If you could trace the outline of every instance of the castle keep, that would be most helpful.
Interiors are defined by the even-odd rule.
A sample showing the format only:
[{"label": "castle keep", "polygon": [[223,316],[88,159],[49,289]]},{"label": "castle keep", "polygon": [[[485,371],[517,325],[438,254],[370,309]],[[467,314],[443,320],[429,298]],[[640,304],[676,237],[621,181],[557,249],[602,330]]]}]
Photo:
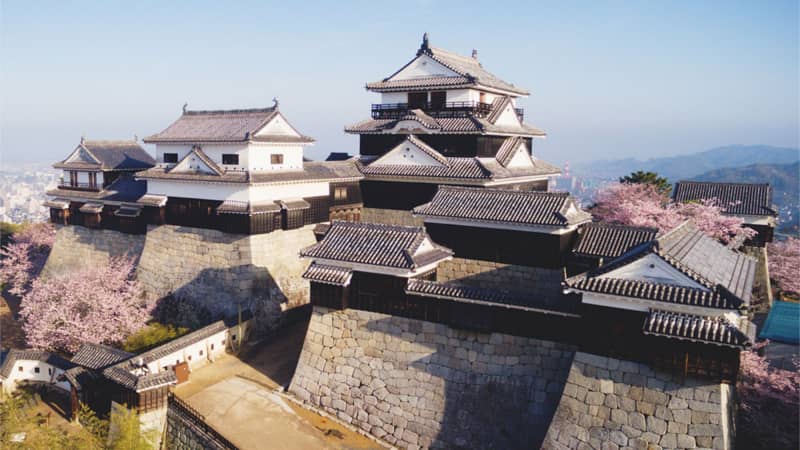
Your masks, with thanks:
[{"label": "castle keep", "polygon": [[[367,120],[346,127],[345,132],[359,135],[359,156],[333,155],[324,162],[306,161],[302,149],[314,141],[293,128],[276,103],[270,108],[217,111],[185,110],[173,124],[143,141],[156,146],[153,159],[137,143],[83,141],[58,167],[65,171],[64,183],[48,195],[52,222],[79,227],[62,227],[48,268],[66,266],[70,253],[93,246],[100,256],[124,253],[104,242],[115,235],[134,236],[139,279],[153,296],[179,295],[202,303],[220,319],[259,296],[291,307],[311,303],[312,311],[303,350],[288,392],[383,442],[402,448],[733,448],[733,386],[739,370],[739,353],[753,343],[755,329],[749,317],[757,260],[710,239],[689,220],[669,232],[597,223],[569,193],[548,191],[548,179],[561,171],[536,156],[533,144],[546,133],[528,124],[516,101],[529,92],[491,74],[479,61],[475,50],[469,57],[431,46],[427,34],[413,59],[391,75],[365,86],[382,97]],[[102,364],[55,360],[38,354],[26,358],[50,362],[70,384],[74,398],[93,399],[83,380],[113,389],[115,402],[150,410],[162,406],[188,352],[208,359],[226,347],[240,330],[221,320],[170,347],[135,357],[96,347],[81,352],[104,354]],[[743,195],[757,204],[726,211],[747,216],[759,232],[758,245],[770,240],[774,219],[768,186]],[[675,193],[677,202],[705,198],[701,187],[682,182]]]}]

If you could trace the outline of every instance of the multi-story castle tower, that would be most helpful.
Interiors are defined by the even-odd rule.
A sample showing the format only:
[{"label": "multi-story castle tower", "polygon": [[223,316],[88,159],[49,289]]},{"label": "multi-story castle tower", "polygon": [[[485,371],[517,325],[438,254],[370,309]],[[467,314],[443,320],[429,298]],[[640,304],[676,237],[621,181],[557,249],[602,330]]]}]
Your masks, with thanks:
[{"label": "multi-story castle tower", "polygon": [[516,99],[529,95],[527,91],[502,80],[484,69],[475,50],[470,58],[432,47],[426,34],[414,58],[387,78],[365,85],[368,90],[382,94],[381,103],[372,105],[371,118],[345,128],[346,132],[360,135],[360,167],[366,178],[362,183],[365,208],[409,209],[431,200],[438,184],[508,188],[522,190],[547,190],[547,177],[559,174],[559,169],[533,156],[533,138],[544,138],[545,132],[525,123],[523,110],[516,105]]}]

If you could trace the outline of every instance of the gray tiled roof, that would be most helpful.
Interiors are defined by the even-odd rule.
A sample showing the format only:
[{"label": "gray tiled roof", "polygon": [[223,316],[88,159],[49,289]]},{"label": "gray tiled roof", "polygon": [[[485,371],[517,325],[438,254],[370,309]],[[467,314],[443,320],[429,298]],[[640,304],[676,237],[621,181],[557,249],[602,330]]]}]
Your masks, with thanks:
[{"label": "gray tiled roof", "polygon": [[411,111],[408,115],[395,119],[368,119],[346,127],[345,132],[355,134],[382,134],[391,132],[402,121],[414,120],[420,124],[417,128],[424,129],[431,133],[438,134],[464,134],[471,135],[502,134],[535,137],[542,137],[547,135],[543,130],[524,123],[519,127],[512,127],[496,125],[485,118],[478,117],[474,115],[468,115],[464,117],[442,117],[434,118],[426,114],[422,117],[423,113]]},{"label": "gray tiled roof", "polygon": [[116,204],[123,202],[135,203],[147,192],[147,182],[142,180],[136,180],[131,175],[123,174],[109,186],[97,192],[76,190],[61,188],[51,189],[46,192],[47,195],[57,197],[78,201],[94,201],[103,203]]},{"label": "gray tiled roof", "polygon": [[720,285],[745,302],[749,303],[756,266],[756,259],[730,249],[721,244],[701,231],[690,221],[687,221],[657,239],[657,252],[669,262],[685,272],[694,279],[709,286]]},{"label": "gray tiled roof", "polygon": [[218,182],[231,183],[262,184],[304,182],[332,180],[340,181],[345,179],[350,180],[361,180],[363,176],[356,166],[354,161],[316,162],[304,162],[302,170],[270,171],[261,172],[241,171],[226,171],[221,175],[194,173],[179,173],[171,172],[163,167],[157,167],[138,173],[136,177],[144,179],[157,179]]},{"label": "gray tiled roof", "polygon": [[675,285],[636,280],[602,277],[578,277],[567,278],[566,284],[576,290],[656,301],[682,305],[731,310],[738,309],[742,302],[725,292],[712,291]]},{"label": "gray tiled roof", "polygon": [[434,244],[432,249],[417,253],[422,243],[430,238],[422,227],[414,227],[358,222],[333,221],[323,240],[302,250],[300,256],[350,263],[408,269],[413,269],[446,259],[452,255],[452,251],[444,247]]},{"label": "gray tiled roof", "polygon": [[778,214],[772,202],[772,196],[773,190],[769,184],[729,183],[685,181],[681,181],[676,184],[673,197],[676,202],[688,202],[701,200],[716,199],[719,205],[728,214],[750,215],[778,216]]},{"label": "gray tiled roof", "polygon": [[440,186],[433,198],[430,202],[414,208],[413,213],[424,218],[443,218],[458,219],[478,222],[561,227],[574,225],[591,220],[591,215],[581,210],[579,206],[568,193],[562,193],[531,191],[519,191],[449,186]]},{"label": "gray tiled roof", "polygon": [[[402,91],[438,87],[458,88],[465,87],[481,87],[506,91],[521,95],[529,95],[527,91],[502,80],[493,74],[485,70],[477,58],[464,56],[442,49],[434,47],[430,47],[426,38],[414,59],[390,76],[380,81],[367,84],[367,89],[382,92]],[[431,77],[417,78],[410,80],[393,80],[389,79],[422,55],[426,55],[459,75],[457,76]]]},{"label": "gray tiled roof", "polygon": [[496,153],[495,158],[501,165],[505,167],[510,161],[515,154],[517,149],[522,142],[524,142],[523,138],[515,136],[506,138]]},{"label": "gray tiled roof", "polygon": [[139,392],[159,387],[178,383],[174,370],[168,370],[157,373],[151,373],[143,375],[136,375],[120,365],[116,365],[105,369],[102,373],[105,378],[109,379],[126,388]]},{"label": "gray tiled roof", "polygon": [[[755,272],[756,261],[752,258],[725,247],[696,228],[691,222],[687,221],[649,244],[642,244],[597,269],[566,279],[566,285],[577,290],[713,308],[736,309],[749,304]],[[649,255],[654,254],[705,288],[693,288],[664,283],[626,279],[612,278],[605,274]]]},{"label": "gray tiled roof", "polygon": [[156,162],[151,155],[147,152],[135,141],[82,141],[78,148],[88,152],[91,158],[83,161],[66,163],[65,160],[54,164],[53,168],[70,169],[89,169],[109,171],[134,171],[146,169],[154,166]]},{"label": "gray tiled roof", "polygon": [[237,142],[258,141],[285,142],[313,142],[313,139],[305,136],[296,137],[280,135],[254,136],[258,131],[280,113],[276,108],[270,108],[233,110],[201,111],[185,111],[179,118],[163,131],[144,139],[144,143],[184,143],[207,142]]},{"label": "gray tiled roof", "polygon": [[554,314],[576,316],[577,303],[569,300],[553,301],[539,301],[537,295],[522,295],[521,293],[507,292],[494,289],[482,288],[453,283],[444,283],[419,279],[409,279],[406,287],[405,292],[411,295],[437,297],[457,301],[495,306],[500,305],[510,308]]},{"label": "gray tiled roof", "polygon": [[653,241],[656,237],[658,230],[653,228],[636,227],[595,223],[590,223],[580,228],[578,232],[578,240],[572,251],[575,255],[600,258],[615,258],[625,253],[636,246]]},{"label": "gray tiled roof", "polygon": [[227,200],[216,208],[217,213],[230,214],[253,214],[272,213],[279,212],[281,208],[276,202],[251,202]]},{"label": "gray tiled roof", "polygon": [[747,335],[723,317],[708,317],[655,310],[651,310],[643,325],[643,332],[647,334],[666,337],[741,348],[748,347],[751,343]]},{"label": "gray tiled roof", "polygon": [[315,282],[340,286],[344,286],[348,285],[352,277],[352,271],[349,269],[335,266],[313,263],[312,262],[302,276],[304,278]]},{"label": "gray tiled roof", "polygon": [[77,353],[72,357],[71,361],[76,364],[92,369],[101,369],[133,357],[134,355],[125,351],[99,344],[87,343],[83,343]]},{"label": "gray tiled roof", "polygon": [[97,373],[90,369],[81,366],[77,366],[64,371],[64,378],[74,387],[79,390],[94,382],[98,379]]},{"label": "gray tiled roof", "polygon": [[0,375],[7,378],[12,371],[17,361],[41,361],[51,365],[66,370],[75,366],[72,362],[52,353],[46,351],[25,349],[27,350],[10,349],[7,354],[0,369]]},{"label": "gray tiled roof", "polygon": [[163,357],[181,350],[185,347],[201,341],[206,338],[225,330],[227,328],[224,321],[220,320],[198,330],[189,333],[175,339],[165,344],[143,353],[136,356],[130,360],[131,365],[134,360],[142,359],[145,364],[155,361]]}]

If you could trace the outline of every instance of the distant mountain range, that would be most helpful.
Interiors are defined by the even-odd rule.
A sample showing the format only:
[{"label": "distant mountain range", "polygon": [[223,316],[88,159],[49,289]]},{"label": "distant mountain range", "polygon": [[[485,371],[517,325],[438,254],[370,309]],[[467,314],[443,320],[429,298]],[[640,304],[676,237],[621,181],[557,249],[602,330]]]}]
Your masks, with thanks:
[{"label": "distant mountain range", "polygon": [[638,170],[652,171],[666,177],[672,182],[694,178],[706,173],[720,169],[727,168],[766,164],[790,164],[800,160],[800,150],[793,148],[776,147],[763,145],[731,145],[696,153],[642,160],[632,158],[616,160],[603,160],[580,162],[572,165],[571,169],[575,174],[590,178],[614,179]]},{"label": "distant mountain range", "polygon": [[800,219],[800,161],[792,164],[755,164],[742,167],[725,168],[713,170],[692,178],[692,180],[698,181],[758,183],[769,183],[773,188],[773,201],[780,211],[780,231],[797,233]]}]

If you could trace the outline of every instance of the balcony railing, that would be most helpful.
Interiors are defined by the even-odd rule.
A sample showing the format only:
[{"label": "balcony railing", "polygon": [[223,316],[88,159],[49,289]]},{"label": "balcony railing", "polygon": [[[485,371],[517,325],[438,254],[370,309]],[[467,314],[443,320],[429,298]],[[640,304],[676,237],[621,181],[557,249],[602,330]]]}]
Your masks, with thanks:
[{"label": "balcony railing", "polygon": [[59,189],[81,190],[84,191],[101,191],[101,186],[96,184],[92,184],[87,182],[78,182],[72,183],[61,181],[58,186]]},{"label": "balcony railing", "polygon": [[461,101],[457,102],[443,102],[405,103],[377,104],[372,104],[372,117],[375,119],[390,119],[402,117],[410,110],[415,109],[422,109],[426,114],[436,117],[463,117],[469,114],[483,116],[491,112],[491,104],[472,101]]}]

